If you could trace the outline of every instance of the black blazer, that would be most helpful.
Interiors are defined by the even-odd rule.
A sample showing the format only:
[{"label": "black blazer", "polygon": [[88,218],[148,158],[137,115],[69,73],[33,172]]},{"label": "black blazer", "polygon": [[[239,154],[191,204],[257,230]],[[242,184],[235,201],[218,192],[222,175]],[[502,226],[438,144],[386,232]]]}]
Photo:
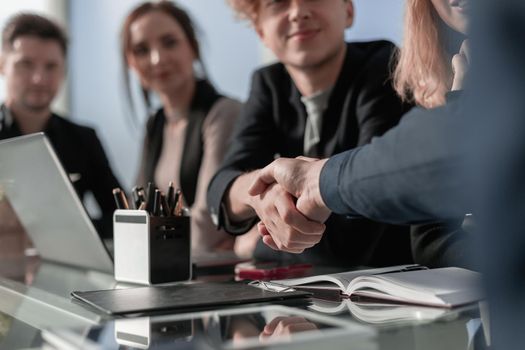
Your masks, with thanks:
[{"label": "black blazer", "polygon": [[[242,233],[225,226],[225,213],[220,209],[224,194],[236,177],[247,171],[264,167],[277,157],[295,157],[303,154],[303,143],[307,114],[300,93],[283,65],[279,63],[258,70],[253,75],[251,93],[241,113],[233,140],[222,167],[211,182],[208,191],[208,203],[211,214],[218,227],[234,233]],[[399,119],[410,107],[401,103],[392,87],[390,77],[390,60],[395,45],[385,41],[348,44],[345,60],[338,79],[330,95],[328,106],[323,116],[321,139],[317,151],[320,157],[326,157],[369,142],[372,137],[380,135],[398,123]],[[394,246],[389,246],[386,255],[377,251],[387,226],[364,219],[348,220],[344,216],[332,215],[327,224],[327,230],[321,243],[299,256],[294,257],[327,264],[350,265],[373,265],[375,252],[385,264],[401,255],[403,261],[410,260],[410,250],[408,229],[402,228],[403,233],[395,236]],[[275,259],[272,252],[268,258]]]},{"label": "black blazer", "polygon": [[[186,131],[182,162],[180,169],[180,174],[181,188],[185,201],[190,207],[194,203],[199,171],[203,155],[202,125],[208,113],[215,103],[222,97],[207,80],[201,80],[196,82],[196,89],[191,104]],[[150,182],[154,183],[155,171],[162,151],[163,143],[164,128],[166,119],[163,108],[161,108],[147,120],[146,133],[143,145],[142,159],[137,182],[139,185],[145,187]],[[168,184],[156,184],[163,186]]]},{"label": "black blazer", "polygon": [[[112,189],[120,186],[119,182],[112,171],[101,143],[93,129],[76,124],[53,113],[44,130],[56,152],[66,172],[74,178],[72,182],[75,189],[82,200],[88,191],[93,194],[102,212],[102,217],[93,221],[102,237],[111,238],[112,230],[112,219],[113,213],[116,208],[112,194]],[[3,117],[1,122],[0,140],[23,135],[15,121],[8,124]]]}]

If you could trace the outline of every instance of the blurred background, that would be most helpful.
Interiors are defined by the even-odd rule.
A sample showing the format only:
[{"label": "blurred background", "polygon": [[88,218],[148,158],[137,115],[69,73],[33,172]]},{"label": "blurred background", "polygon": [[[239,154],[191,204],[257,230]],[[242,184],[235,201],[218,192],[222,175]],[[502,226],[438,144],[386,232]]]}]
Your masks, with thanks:
[{"label": "blurred background", "polygon": [[[136,110],[137,122],[133,122],[131,111],[124,93],[122,59],[120,53],[119,31],[124,18],[130,9],[142,1],[132,0],[17,0],[17,2],[0,1],[0,24],[2,28],[8,16],[21,11],[32,11],[49,16],[63,25],[68,31],[70,42],[67,80],[54,106],[57,112],[78,122],[95,128],[104,145],[113,168],[125,188],[130,190],[135,180],[143,134],[143,125],[148,115],[141,105]],[[222,93],[242,100],[246,99],[249,91],[250,77],[253,70],[273,60],[272,56],[260,43],[255,33],[247,22],[237,20],[224,0],[181,0],[176,2],[189,11],[199,28],[203,57],[210,79]],[[362,41],[372,39],[388,39],[399,45],[402,31],[403,0],[354,0],[356,14],[355,25],[346,32],[347,40]],[[4,98],[4,80],[0,84],[0,101]]]}]

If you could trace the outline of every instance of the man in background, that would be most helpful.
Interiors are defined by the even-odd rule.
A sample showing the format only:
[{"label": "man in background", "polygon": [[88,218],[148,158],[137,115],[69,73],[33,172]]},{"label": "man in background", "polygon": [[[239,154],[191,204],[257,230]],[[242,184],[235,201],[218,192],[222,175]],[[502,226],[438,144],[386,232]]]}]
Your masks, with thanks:
[{"label": "man in background", "polygon": [[[65,76],[67,49],[67,40],[65,32],[54,22],[37,14],[23,13],[10,17],[2,33],[2,53],[0,57],[0,71],[5,80],[6,94],[4,102],[0,107],[0,140],[43,131],[48,137],[81,199],[89,192],[93,194],[100,208],[102,216],[94,222],[102,236],[109,237],[111,233],[111,219],[115,206],[112,195],[112,189],[120,186],[111,169],[101,143],[93,129],[78,125],[52,112],[51,105],[57,94]],[[9,206],[3,202],[2,206],[5,210]]]}]

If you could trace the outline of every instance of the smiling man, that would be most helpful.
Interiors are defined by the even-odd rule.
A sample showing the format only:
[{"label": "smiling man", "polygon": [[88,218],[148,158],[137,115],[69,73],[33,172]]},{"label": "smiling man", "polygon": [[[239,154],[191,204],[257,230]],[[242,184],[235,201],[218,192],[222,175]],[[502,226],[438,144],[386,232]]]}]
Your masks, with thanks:
[{"label": "smiling man", "polygon": [[23,13],[9,19],[2,33],[2,53],[0,57],[0,70],[5,80],[6,88],[5,102],[0,106],[0,140],[37,132],[44,132],[50,140],[81,199],[88,192],[92,192],[102,212],[102,217],[95,221],[100,232],[107,236],[111,234],[112,216],[115,206],[112,196],[112,189],[120,185],[111,170],[102,146],[93,129],[77,125],[59,116],[51,111],[51,104],[57,94],[65,76],[66,66],[67,41],[65,33],[57,24],[39,15]]},{"label": "smiling man", "polygon": [[[248,195],[248,189],[257,171],[271,162],[276,156],[289,157],[305,156],[324,157],[364,144],[396,125],[408,106],[402,104],[393,89],[389,77],[389,60],[395,47],[390,43],[385,41],[346,43],[344,39],[345,30],[353,25],[355,8],[350,0],[295,0],[273,1],[234,0],[229,3],[239,15],[250,21],[261,40],[275,55],[279,62],[256,71],[253,76],[250,96],[243,109],[231,146],[221,169],[212,180],[208,192],[208,206],[217,226],[233,234],[244,234],[260,219],[259,230],[263,235],[269,232],[293,238],[276,242],[271,248],[284,249],[291,253],[302,253],[306,248],[314,247],[299,255],[273,251],[263,244],[258,235],[252,235],[256,242],[255,257],[259,259],[284,259],[339,266],[372,265],[391,264],[410,260],[408,232],[400,233],[394,241],[386,242],[390,237],[386,230],[406,231],[405,228],[389,226],[367,220],[349,220],[343,216],[333,215],[323,224],[309,221],[295,209],[293,198],[278,185],[273,185],[263,194],[253,198]],[[298,233],[291,227],[300,227],[310,238],[309,242],[294,242],[293,236]],[[236,242],[242,242],[245,237],[239,237]],[[277,216],[279,220],[268,220]]]}]

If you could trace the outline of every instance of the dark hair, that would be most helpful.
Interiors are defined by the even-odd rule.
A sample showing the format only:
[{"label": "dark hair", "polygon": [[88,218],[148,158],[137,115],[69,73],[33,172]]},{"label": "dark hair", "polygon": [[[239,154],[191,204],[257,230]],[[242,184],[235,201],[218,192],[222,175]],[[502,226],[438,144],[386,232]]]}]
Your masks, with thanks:
[{"label": "dark hair", "polygon": [[[173,18],[181,27],[186,36],[198,62],[199,62],[204,72],[205,72],[204,66],[201,59],[199,43],[198,42],[194,23],[187,12],[170,1],[163,0],[156,2],[146,2],[140,5],[131,11],[126,18],[123,25],[121,34],[122,56],[124,71],[124,80],[127,97],[133,109],[132,97],[131,92],[129,71],[126,56],[127,52],[131,49],[131,45],[130,28],[132,23],[144,15],[154,11],[158,11],[166,14]],[[142,92],[147,109],[150,105],[149,91],[142,86]]]},{"label": "dark hair", "polygon": [[39,15],[31,13],[20,13],[13,16],[9,19],[2,32],[2,49],[7,52],[11,49],[14,42],[19,36],[33,36],[47,40],[56,40],[62,49],[65,57],[67,53],[67,37],[64,30],[56,23],[49,19]]}]

